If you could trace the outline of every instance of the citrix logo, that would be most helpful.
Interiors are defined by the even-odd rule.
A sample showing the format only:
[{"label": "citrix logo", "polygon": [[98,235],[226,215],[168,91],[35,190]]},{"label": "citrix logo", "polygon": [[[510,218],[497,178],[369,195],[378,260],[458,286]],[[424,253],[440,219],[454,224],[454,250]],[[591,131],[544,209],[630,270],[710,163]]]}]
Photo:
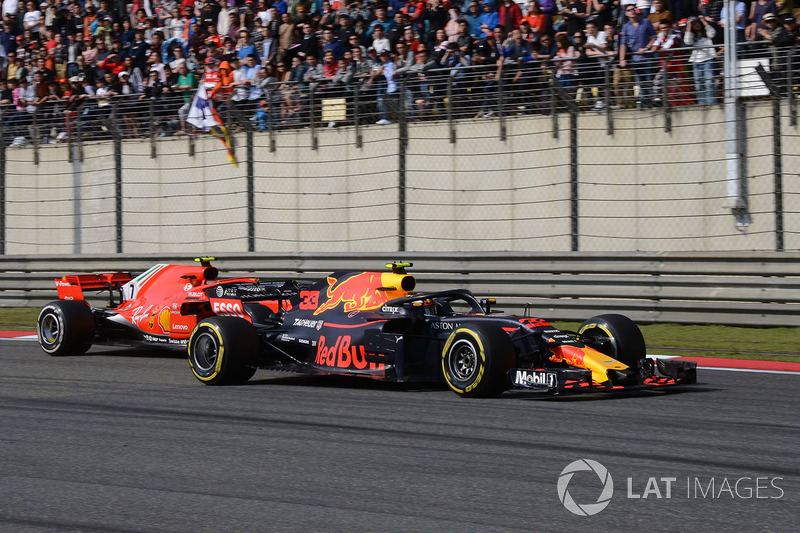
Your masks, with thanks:
[{"label": "citrix logo", "polygon": [[[580,459],[571,463],[564,468],[561,473],[557,485],[557,492],[560,500],[566,509],[574,514],[581,516],[591,516],[599,513],[607,507],[613,495],[613,481],[611,475],[603,465],[596,461],[589,459]],[[568,486],[575,473],[582,471],[593,471],[599,478],[603,485],[601,492],[595,503],[579,504],[573,499],[568,490]]]}]

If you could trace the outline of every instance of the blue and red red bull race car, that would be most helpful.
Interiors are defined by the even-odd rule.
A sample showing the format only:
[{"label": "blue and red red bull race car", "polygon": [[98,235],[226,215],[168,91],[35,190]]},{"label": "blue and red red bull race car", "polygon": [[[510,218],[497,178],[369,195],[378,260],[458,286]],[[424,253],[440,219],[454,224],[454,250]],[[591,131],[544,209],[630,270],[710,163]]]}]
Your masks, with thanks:
[{"label": "blue and red red bull race car", "polygon": [[[207,257],[194,266],[160,264],[135,277],[126,273],[67,275],[55,280],[60,299],[43,306],[38,319],[38,339],[44,351],[52,355],[74,355],[86,352],[93,344],[161,346],[187,349],[191,370],[200,382],[210,385],[244,383],[259,369],[280,370],[306,373],[355,375],[396,382],[441,381],[463,398],[496,396],[511,388],[556,393],[575,391],[611,391],[696,383],[696,362],[647,359],[644,339],[637,325],[625,316],[614,314],[599,315],[584,322],[576,332],[562,331],[541,318],[511,315],[493,311],[494,299],[479,300],[468,291],[458,289],[426,293],[415,292],[416,279],[405,271],[411,263],[391,263],[386,272],[336,272],[317,282],[265,281],[250,277],[221,279]],[[84,299],[84,291],[108,291],[110,301],[107,307],[91,307]]]}]

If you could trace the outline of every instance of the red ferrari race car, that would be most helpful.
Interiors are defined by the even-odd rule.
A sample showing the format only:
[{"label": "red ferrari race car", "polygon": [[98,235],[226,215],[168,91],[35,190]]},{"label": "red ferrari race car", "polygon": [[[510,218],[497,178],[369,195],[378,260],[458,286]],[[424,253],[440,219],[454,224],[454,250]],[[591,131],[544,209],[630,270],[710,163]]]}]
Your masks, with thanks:
[{"label": "red ferrari race car", "polygon": [[[187,349],[191,370],[200,381],[209,385],[245,383],[260,368],[308,373],[359,375],[393,382],[444,381],[454,393],[464,397],[494,397],[509,389],[523,389],[557,394],[573,391],[611,391],[696,383],[696,362],[647,359],[644,339],[637,325],[625,316],[614,314],[599,315],[584,322],[576,332],[559,330],[541,318],[509,315],[492,309],[494,299],[478,300],[467,290],[418,293],[414,277],[405,272],[411,263],[391,263],[387,272],[335,272],[318,282],[264,281],[250,277],[222,279],[208,257],[193,266],[160,264],[135,277],[126,273],[67,275],[55,280],[60,300],[45,304],[38,317],[38,336],[42,349],[50,355],[74,355],[86,352],[93,344],[161,346]],[[84,291],[109,291],[108,307],[90,307],[84,299]]]}]

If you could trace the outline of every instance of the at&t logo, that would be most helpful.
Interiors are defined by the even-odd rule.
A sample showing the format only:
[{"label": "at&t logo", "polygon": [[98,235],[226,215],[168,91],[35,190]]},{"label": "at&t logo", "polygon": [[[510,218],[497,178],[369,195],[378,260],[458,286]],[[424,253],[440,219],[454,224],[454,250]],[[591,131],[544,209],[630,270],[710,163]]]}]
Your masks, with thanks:
[{"label": "at&t logo", "polygon": [[[590,459],[581,459],[573,462],[566,466],[561,473],[557,485],[557,490],[560,501],[568,511],[580,516],[591,516],[600,512],[608,506],[613,495],[613,480],[605,467],[598,462]],[[593,471],[599,478],[602,484],[602,490],[595,503],[588,503],[580,504],[575,501],[570,494],[568,487],[575,473],[581,471]]]}]

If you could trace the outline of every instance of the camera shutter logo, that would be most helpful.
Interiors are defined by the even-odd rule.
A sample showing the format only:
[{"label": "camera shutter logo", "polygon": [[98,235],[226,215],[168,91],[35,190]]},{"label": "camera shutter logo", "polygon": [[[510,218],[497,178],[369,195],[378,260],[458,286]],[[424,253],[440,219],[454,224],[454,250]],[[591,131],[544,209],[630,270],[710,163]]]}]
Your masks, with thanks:
[{"label": "camera shutter logo", "polygon": [[[568,511],[580,516],[591,516],[600,512],[608,506],[613,495],[613,481],[608,471],[603,465],[596,461],[589,459],[581,459],[573,462],[566,466],[560,475],[557,485],[557,490],[560,501]],[[602,492],[595,503],[581,504],[575,502],[568,490],[568,486],[574,474],[580,471],[593,471],[599,478],[603,485]]]}]

